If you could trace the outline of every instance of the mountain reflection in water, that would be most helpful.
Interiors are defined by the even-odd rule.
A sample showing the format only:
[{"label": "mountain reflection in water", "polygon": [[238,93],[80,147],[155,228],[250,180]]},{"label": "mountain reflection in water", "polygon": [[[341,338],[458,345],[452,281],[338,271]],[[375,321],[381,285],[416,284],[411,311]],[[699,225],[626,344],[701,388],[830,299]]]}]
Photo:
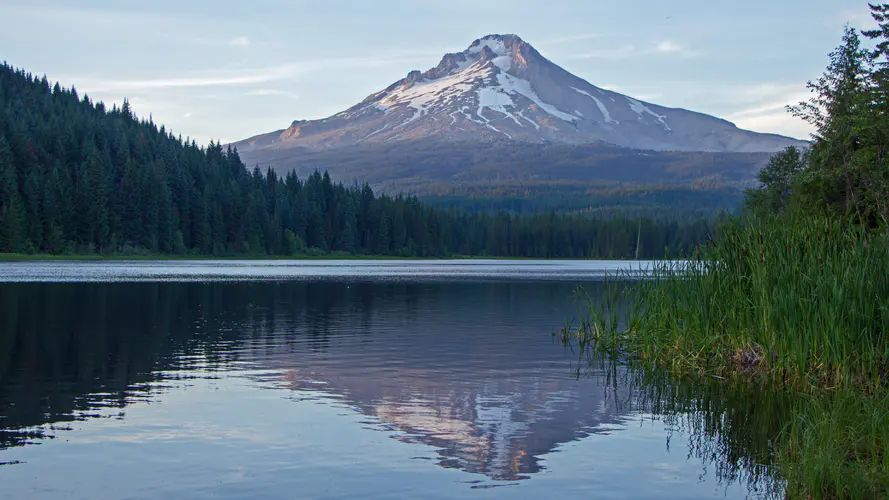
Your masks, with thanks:
[{"label": "mountain reflection in water", "polygon": [[[541,458],[563,445],[594,433],[622,432],[630,416],[645,412],[678,418],[669,425],[692,433],[705,463],[714,463],[722,478],[752,482],[748,476],[768,475],[759,465],[768,450],[756,442],[737,444],[723,426],[727,417],[751,414],[743,403],[734,409],[721,398],[706,398],[673,386],[628,383],[638,378],[622,366],[605,364],[578,377],[573,370],[588,360],[557,343],[551,333],[576,312],[569,299],[575,284],[522,282],[436,283],[322,282],[244,283],[124,283],[0,284],[0,463],[15,448],[69,432],[66,423],[107,415],[124,419],[128,405],[158,399],[158,391],[175,391],[185,378],[241,373],[260,388],[291,389],[294,399],[332,398],[368,417],[366,424],[399,440],[434,447],[440,466],[486,475],[490,480],[511,481],[528,478],[544,469]],[[585,289],[595,295],[601,286],[591,282]],[[684,416],[705,410],[703,419]]]}]

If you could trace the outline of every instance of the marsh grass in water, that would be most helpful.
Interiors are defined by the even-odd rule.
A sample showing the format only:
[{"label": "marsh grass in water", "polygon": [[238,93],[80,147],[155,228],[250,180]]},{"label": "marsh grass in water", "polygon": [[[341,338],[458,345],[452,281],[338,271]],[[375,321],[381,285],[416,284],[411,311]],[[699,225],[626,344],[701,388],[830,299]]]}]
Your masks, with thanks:
[{"label": "marsh grass in water", "polygon": [[789,218],[767,222],[727,222],[720,230],[718,236],[700,247],[695,260],[657,264],[646,279],[625,287],[626,281],[614,277],[614,290],[604,302],[592,306],[578,329],[562,333],[587,341],[592,339],[617,353],[628,352],[679,373],[712,374],[726,378],[742,374],[755,376],[776,387],[804,390],[856,390],[878,393],[886,388],[889,375],[889,249],[886,238],[856,227],[844,227],[827,219]]},{"label": "marsh grass in water", "polygon": [[833,219],[789,215],[769,220],[727,221],[713,238],[699,248],[693,260],[660,264],[643,280],[631,283],[616,276],[606,300],[592,304],[577,329],[560,332],[562,340],[573,339],[613,357],[638,358],[647,366],[664,370],[675,376],[698,376],[796,395],[791,415],[775,438],[776,456],[783,476],[788,480],[788,498],[889,498],[889,338],[889,244],[886,230],[847,225]]},{"label": "marsh grass in water", "polygon": [[885,393],[874,396],[851,392],[839,392],[829,394],[801,396],[795,403],[794,411],[778,438],[778,460],[788,484],[787,498],[837,499],[889,499],[889,395]]},{"label": "marsh grass in water", "polygon": [[[682,380],[662,370],[652,370],[639,363],[613,363],[611,353],[596,348],[593,342],[585,349],[579,351],[579,361],[593,374],[607,373],[610,386],[628,388],[626,400],[621,400],[615,391],[616,404],[624,410],[640,413],[644,419],[663,423],[667,431],[666,445],[668,449],[687,447],[688,458],[699,460],[703,470],[712,470],[721,486],[727,487],[738,482],[748,490],[750,498],[769,499],[784,499],[786,488],[784,478],[775,464],[774,438],[779,435],[789,417],[793,404],[792,395],[786,392],[752,390],[743,384],[726,385],[713,378],[692,381]],[[565,347],[573,350],[580,346],[576,337],[562,337]],[[580,368],[577,375],[584,376],[584,369]]]}]

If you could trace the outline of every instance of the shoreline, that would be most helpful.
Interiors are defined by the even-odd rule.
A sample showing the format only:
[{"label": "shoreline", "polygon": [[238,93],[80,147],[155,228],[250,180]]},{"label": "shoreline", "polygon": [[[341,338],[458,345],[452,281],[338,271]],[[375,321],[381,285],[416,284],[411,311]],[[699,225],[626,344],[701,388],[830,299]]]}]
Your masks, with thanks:
[{"label": "shoreline", "polygon": [[483,260],[488,261],[578,261],[627,262],[662,262],[675,261],[680,259],[653,259],[585,258],[552,258],[454,255],[443,257],[411,257],[376,255],[340,255],[334,254],[312,255],[282,256],[265,256],[235,255],[224,256],[202,255],[114,255],[88,254],[57,255],[49,254],[18,254],[0,253],[0,262],[76,261],[340,261],[345,260],[366,261],[370,260],[409,261]]}]

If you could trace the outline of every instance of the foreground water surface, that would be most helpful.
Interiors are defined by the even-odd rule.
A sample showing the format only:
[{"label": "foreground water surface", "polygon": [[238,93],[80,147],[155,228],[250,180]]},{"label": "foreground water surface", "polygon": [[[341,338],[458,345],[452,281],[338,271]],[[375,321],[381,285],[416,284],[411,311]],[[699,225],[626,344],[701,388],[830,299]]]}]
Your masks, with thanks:
[{"label": "foreground water surface", "polygon": [[472,498],[582,498],[673,499],[758,497],[772,480],[759,454],[768,439],[761,426],[780,425],[762,400],[724,395],[711,388],[672,384],[635,374],[620,363],[592,363],[577,350],[564,347],[553,335],[568,319],[579,317],[572,295],[578,284],[594,297],[603,292],[601,276],[629,263],[378,262],[300,263],[198,262],[32,263],[0,264],[0,486],[3,498]]}]

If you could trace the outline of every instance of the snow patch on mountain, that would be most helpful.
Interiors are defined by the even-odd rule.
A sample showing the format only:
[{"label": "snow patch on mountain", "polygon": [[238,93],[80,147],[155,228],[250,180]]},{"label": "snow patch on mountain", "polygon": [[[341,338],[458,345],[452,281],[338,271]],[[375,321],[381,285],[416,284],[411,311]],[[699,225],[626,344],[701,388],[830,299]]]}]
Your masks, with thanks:
[{"label": "snow patch on mountain", "polygon": [[542,101],[538,95],[533,89],[529,81],[515,77],[507,73],[499,73],[496,78],[504,92],[522,95],[530,100],[543,110],[549,114],[565,121],[572,122],[579,119],[579,117],[564,112],[552,105]]},{"label": "snow patch on mountain", "polygon": [[[589,93],[585,91],[572,86],[571,88],[575,91],[588,97],[592,99],[595,103],[602,114],[605,121],[607,123],[619,124],[619,122],[612,119],[610,113],[604,103],[596,97]],[[599,90],[600,94],[603,91]]]},{"label": "snow patch on mountain", "polygon": [[484,107],[502,113],[512,120],[522,128],[523,125],[516,116],[511,113],[507,108],[515,108],[516,106],[511,97],[507,94],[491,88],[486,87],[478,90],[478,96],[479,108],[478,113],[480,117]]},{"label": "snow patch on mountain", "polygon": [[657,114],[640,102],[630,97],[626,96],[626,98],[629,103],[631,109],[638,115],[639,115],[640,121],[646,113],[654,117],[659,121],[666,131],[672,131],[666,121],[666,116]]},{"label": "snow patch on mountain", "polygon": [[367,135],[364,139],[367,139],[382,132],[388,128],[391,124],[387,123],[383,125],[383,126]]},{"label": "snow patch on mountain", "polygon": [[489,35],[478,40],[478,44],[474,44],[466,51],[470,54],[480,54],[486,46],[488,48],[494,53],[500,56],[504,56],[508,54],[508,50],[502,38],[495,35]]},{"label": "snow patch on mountain", "polygon": [[425,110],[429,104],[440,104],[445,105],[473,89],[473,80],[488,75],[479,66],[469,71],[461,72],[435,80],[421,81],[401,88],[388,93],[377,102],[375,106],[389,111],[395,106],[405,104],[417,110]]},{"label": "snow patch on mountain", "polygon": [[516,35],[491,35],[475,41],[463,52],[446,54],[437,66],[424,72],[416,70],[384,89],[372,94],[357,105],[323,120],[294,121],[289,128],[244,141],[240,145],[249,148],[291,148],[328,149],[360,143],[418,139],[436,136],[455,141],[466,140],[498,141],[504,138],[535,143],[587,144],[600,142],[638,149],[689,151],[735,151],[742,152],[777,151],[789,145],[803,145],[795,139],[740,130],[729,122],[699,113],[648,104],[616,92],[599,88],[571,74],[547,59]]},{"label": "snow patch on mountain", "polygon": [[[440,78],[430,79],[422,77],[413,81],[408,80],[398,88],[373,95],[375,102],[345,116],[356,116],[372,107],[390,114],[396,107],[405,106],[413,109],[413,114],[392,130],[400,129],[424,116],[445,112],[455,122],[455,115],[449,106],[456,101],[465,102],[473,98],[467,94],[475,93],[476,114],[488,128],[492,128],[483,114],[484,108],[503,114],[520,127],[525,126],[515,113],[522,106],[512,98],[524,97],[552,116],[570,122],[578,120],[580,116],[564,112],[555,106],[543,101],[533,89],[530,82],[509,73],[513,65],[509,51],[502,40],[487,37],[467,51],[468,55],[477,57],[458,62],[452,72]],[[497,55],[489,60],[482,58],[485,48]],[[539,130],[539,124],[529,121]],[[497,129],[498,133],[508,134]]]},{"label": "snow patch on mountain", "polygon": [[522,118],[530,123],[539,131],[541,126],[534,121],[523,114],[525,110],[518,110],[517,114]]}]

